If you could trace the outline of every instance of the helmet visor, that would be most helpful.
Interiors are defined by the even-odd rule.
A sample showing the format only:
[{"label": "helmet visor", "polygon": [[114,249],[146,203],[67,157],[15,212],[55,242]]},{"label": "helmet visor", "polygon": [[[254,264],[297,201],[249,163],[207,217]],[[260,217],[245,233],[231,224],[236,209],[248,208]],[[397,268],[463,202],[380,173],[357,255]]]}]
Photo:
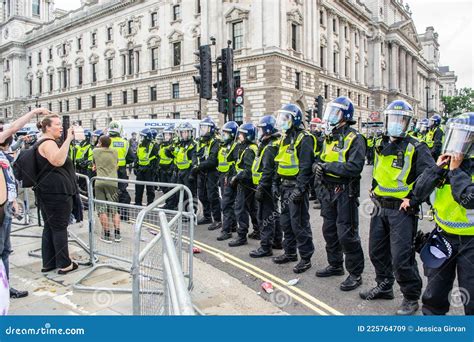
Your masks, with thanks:
[{"label": "helmet visor", "polygon": [[173,134],[171,133],[164,133],[164,141],[167,142],[171,141],[173,137]]},{"label": "helmet visor", "polygon": [[180,140],[182,141],[186,141],[190,139],[192,135],[191,131],[187,129],[184,129],[179,131]]},{"label": "helmet visor", "polygon": [[458,123],[448,124],[444,143],[443,144],[442,153],[448,153],[461,154],[468,157],[472,157],[473,152],[471,148],[474,137],[474,129],[472,126]]},{"label": "helmet visor", "polygon": [[328,123],[329,125],[334,126],[338,124],[342,119],[343,116],[342,107],[335,103],[333,103],[326,106],[325,112],[323,117],[323,121]]},{"label": "helmet visor", "polygon": [[412,117],[405,112],[393,111],[385,111],[385,130],[387,135],[391,137],[404,137],[407,131]]},{"label": "helmet visor", "polygon": [[281,110],[277,112],[277,116],[276,125],[279,130],[286,131],[291,128],[292,120],[292,113],[288,111],[282,110]]},{"label": "helmet visor", "polygon": [[212,128],[208,125],[202,125],[202,124],[198,127],[200,127],[200,135],[203,136],[204,136],[210,133],[211,129]]}]

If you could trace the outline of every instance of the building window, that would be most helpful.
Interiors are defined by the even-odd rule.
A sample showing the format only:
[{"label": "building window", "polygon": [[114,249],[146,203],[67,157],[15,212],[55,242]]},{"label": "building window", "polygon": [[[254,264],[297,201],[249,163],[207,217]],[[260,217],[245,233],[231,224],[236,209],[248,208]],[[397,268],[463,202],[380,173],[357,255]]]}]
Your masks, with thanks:
[{"label": "building window", "polygon": [[48,110],[51,111],[52,111],[52,104],[50,101],[48,104]]},{"label": "building window", "polygon": [[111,107],[112,105],[112,93],[107,93],[106,96],[106,103],[108,107]]},{"label": "building window", "polygon": [[333,54],[333,72],[336,73],[337,71],[337,62],[338,54],[339,53],[335,52]]},{"label": "building window", "polygon": [[10,69],[10,62],[7,58],[6,63],[6,71],[9,71]]},{"label": "building window", "polygon": [[82,108],[82,100],[81,98],[77,98],[77,110],[81,110]]},{"label": "building window", "polygon": [[132,75],[134,70],[134,52],[132,49],[128,51],[128,75]]},{"label": "building window", "polygon": [[108,27],[107,30],[107,41],[112,41],[113,30],[112,27]]},{"label": "building window", "polygon": [[242,124],[243,122],[243,110],[242,106],[238,106],[236,107],[235,108],[234,115],[234,119],[238,124]]},{"label": "building window", "polygon": [[348,38],[347,31],[348,33],[347,26],[344,26],[344,38],[347,39]]},{"label": "building window", "polygon": [[180,119],[180,112],[173,112],[172,115],[173,119]]},{"label": "building window", "polygon": [[299,72],[295,72],[295,88],[299,90],[300,89],[301,81],[301,73]]},{"label": "building window", "polygon": [[38,52],[38,63],[42,63],[42,53],[40,52]]},{"label": "building window", "polygon": [[113,60],[111,59],[107,59],[107,76],[109,80],[113,78]]},{"label": "building window", "polygon": [[324,25],[324,11],[320,10],[319,14],[320,16],[320,25]]},{"label": "building window", "polygon": [[122,99],[123,105],[125,105],[129,102],[128,101],[127,91],[122,91]]},{"label": "building window", "polygon": [[33,15],[39,16],[40,14],[40,0],[33,0],[32,3],[32,9]]},{"label": "building window", "polygon": [[329,98],[329,87],[328,85],[324,85],[324,98],[327,99]]},{"label": "building window", "polygon": [[154,87],[150,87],[150,101],[156,101],[157,99],[157,95],[156,86],[152,86]]},{"label": "building window", "polygon": [[157,119],[157,114],[150,114],[150,118],[153,119]]},{"label": "building window", "polygon": [[40,95],[43,91],[42,84],[42,77],[38,77],[38,92]]},{"label": "building window", "polygon": [[339,88],[337,88],[337,97],[341,96],[341,89]]},{"label": "building window", "polygon": [[91,36],[91,38],[92,46],[96,46],[97,44],[97,33],[95,32],[93,32]]},{"label": "building window", "polygon": [[66,112],[69,112],[69,100],[66,100],[65,102]]},{"label": "building window", "polygon": [[129,20],[127,24],[128,32],[128,34],[132,34],[133,28],[133,20]]},{"label": "building window", "polygon": [[181,42],[176,42],[174,43],[173,44],[173,65],[175,66],[179,66],[181,63]]},{"label": "building window", "polygon": [[78,68],[78,85],[82,85],[83,83],[83,68],[84,67],[80,66]]},{"label": "building window", "polygon": [[28,80],[29,88],[29,96],[32,96],[33,92],[33,82],[32,80]]},{"label": "building window", "polygon": [[91,108],[96,108],[96,96],[94,95],[92,96],[91,97]]},{"label": "building window", "polygon": [[240,70],[235,70],[233,75],[234,77],[235,88],[237,88],[241,87],[241,75]]},{"label": "building window", "polygon": [[360,93],[357,97],[358,101],[357,99],[358,106],[361,106],[361,96]]},{"label": "building window", "polygon": [[297,35],[298,27],[295,23],[291,24],[291,46],[294,51],[297,51]]},{"label": "building window", "polygon": [[52,60],[53,58],[52,48],[49,48],[48,51],[48,56],[49,60]]},{"label": "building window", "polygon": [[133,103],[138,103],[138,89],[134,89],[133,92]]},{"label": "building window", "polygon": [[173,8],[173,21],[179,20],[180,18],[180,5],[174,5]]},{"label": "building window", "polygon": [[62,45],[62,56],[66,56],[66,45],[64,42]]},{"label": "building window", "polygon": [[151,51],[151,70],[157,70],[158,68],[158,48],[152,48]]},{"label": "building window", "polygon": [[324,47],[322,46],[320,46],[320,67],[323,68],[325,67],[324,58]]},{"label": "building window", "polygon": [[197,0],[196,7],[196,13],[199,14],[201,13],[201,1],[199,0]]},{"label": "building window", "polygon": [[156,27],[157,25],[157,12],[152,12],[151,15],[151,27]]},{"label": "building window", "polygon": [[333,28],[333,32],[336,33],[336,20],[337,19],[333,18],[333,26],[332,24]]},{"label": "building window", "polygon": [[92,66],[92,81],[93,83],[97,82],[97,63],[93,63]]},{"label": "building window", "polygon": [[232,24],[232,35],[233,49],[235,50],[242,49],[243,47],[243,22],[241,21]]},{"label": "building window", "polygon": [[349,76],[350,60],[349,58],[345,58],[345,67],[344,74],[347,78]]},{"label": "building window", "polygon": [[82,49],[82,38],[77,38],[77,48],[80,52]]},{"label": "building window", "polygon": [[67,88],[68,84],[67,69],[64,69],[62,73],[63,77],[63,88]]},{"label": "building window", "polygon": [[179,83],[175,83],[173,84],[172,85],[172,98],[174,99],[178,99],[179,97]]},{"label": "building window", "polygon": [[385,43],[381,42],[381,53],[383,56],[384,52],[384,44]]},{"label": "building window", "polygon": [[59,112],[63,112],[63,106],[62,101],[59,101]]},{"label": "building window", "polygon": [[50,92],[53,91],[53,76],[54,78],[53,74],[50,74],[49,77],[49,90]]},{"label": "building window", "polygon": [[28,56],[28,66],[31,67],[32,67],[32,56]]}]

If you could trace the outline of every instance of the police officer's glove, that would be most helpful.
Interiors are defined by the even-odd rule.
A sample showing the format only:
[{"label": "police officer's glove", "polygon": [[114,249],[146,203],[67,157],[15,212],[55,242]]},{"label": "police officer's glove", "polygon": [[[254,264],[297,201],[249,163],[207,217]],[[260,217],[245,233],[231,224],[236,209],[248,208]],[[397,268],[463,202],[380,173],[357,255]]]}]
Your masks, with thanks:
[{"label": "police officer's glove", "polygon": [[292,193],[291,196],[292,199],[295,204],[297,203],[301,203],[303,199],[303,193],[299,188],[295,188]]},{"label": "police officer's glove", "polygon": [[230,183],[229,183],[231,187],[235,190],[237,188],[239,181],[237,177],[238,176],[233,176],[230,181]]},{"label": "police officer's glove", "polygon": [[322,178],[322,177],[324,173],[324,164],[317,162],[315,162],[312,167],[312,170],[315,175],[316,178]]},{"label": "police officer's glove", "polygon": [[258,186],[256,190],[255,197],[256,200],[260,202],[263,202],[265,199],[265,191],[262,186]]},{"label": "police officer's glove", "polygon": [[278,185],[272,185],[272,196],[275,198],[279,199],[281,195],[280,193],[280,189]]}]

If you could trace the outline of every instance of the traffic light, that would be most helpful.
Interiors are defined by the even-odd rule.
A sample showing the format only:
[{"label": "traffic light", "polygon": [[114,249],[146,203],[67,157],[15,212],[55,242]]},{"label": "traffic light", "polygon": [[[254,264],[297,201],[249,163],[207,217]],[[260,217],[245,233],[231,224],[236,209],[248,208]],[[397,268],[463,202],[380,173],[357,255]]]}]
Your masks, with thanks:
[{"label": "traffic light", "polygon": [[228,99],[228,103],[233,105],[228,108],[233,108],[235,87],[234,82],[234,76],[233,53],[233,48],[225,48],[221,50],[222,76],[222,97]]},{"label": "traffic light", "polygon": [[322,119],[324,103],[324,99],[323,96],[319,95],[316,99],[315,105],[316,104],[315,108],[315,112],[318,118]]},{"label": "traffic light", "polygon": [[312,119],[313,109],[309,109],[305,111],[306,115],[306,122],[309,124],[310,123]]},{"label": "traffic light", "polygon": [[199,71],[199,76],[193,76],[195,82],[198,86],[200,97],[208,100],[212,99],[212,69],[211,50],[209,45],[204,45],[199,47],[199,51],[194,53],[199,57],[199,65],[194,65]]}]

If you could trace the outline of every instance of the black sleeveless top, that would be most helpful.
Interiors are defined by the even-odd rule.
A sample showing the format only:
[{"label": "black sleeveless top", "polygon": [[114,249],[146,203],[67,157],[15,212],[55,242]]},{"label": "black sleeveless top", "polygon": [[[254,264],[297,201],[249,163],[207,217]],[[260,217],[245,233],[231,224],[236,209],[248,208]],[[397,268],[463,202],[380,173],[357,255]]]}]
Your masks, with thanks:
[{"label": "black sleeveless top", "polygon": [[35,154],[37,165],[37,169],[39,173],[39,177],[36,188],[40,196],[43,194],[52,194],[75,195],[77,191],[76,179],[74,166],[72,160],[67,156],[65,163],[60,167],[56,167],[49,163],[47,159],[40,155],[38,148]]}]

